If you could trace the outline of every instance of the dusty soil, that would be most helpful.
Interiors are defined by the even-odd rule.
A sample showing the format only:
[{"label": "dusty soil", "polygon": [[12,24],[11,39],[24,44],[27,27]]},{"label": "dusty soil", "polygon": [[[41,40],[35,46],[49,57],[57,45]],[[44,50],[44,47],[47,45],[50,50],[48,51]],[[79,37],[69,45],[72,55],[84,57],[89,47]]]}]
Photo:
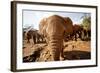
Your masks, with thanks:
[{"label": "dusty soil", "polygon": [[[91,42],[89,41],[84,41],[79,40],[75,41],[72,41],[64,42],[64,60],[77,60],[90,59],[91,57]],[[50,55],[49,50],[45,47],[47,47],[46,43],[40,43],[36,44],[32,43],[32,39],[30,43],[27,43],[27,40],[24,40],[23,43],[23,62],[35,62],[46,61],[50,61]]]}]

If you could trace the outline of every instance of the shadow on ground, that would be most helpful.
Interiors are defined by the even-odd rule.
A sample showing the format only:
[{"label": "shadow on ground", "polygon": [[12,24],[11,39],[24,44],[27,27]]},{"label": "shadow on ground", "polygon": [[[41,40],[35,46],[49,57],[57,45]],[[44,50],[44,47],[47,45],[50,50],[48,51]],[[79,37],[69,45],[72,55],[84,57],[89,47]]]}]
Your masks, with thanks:
[{"label": "shadow on ground", "polygon": [[[91,59],[91,53],[90,52],[82,51],[78,51],[74,50],[72,51],[68,51],[64,52],[64,60],[80,60]],[[41,56],[40,54],[42,53],[39,51],[35,51],[32,55],[24,57],[23,60],[24,64],[26,62],[39,62],[44,61],[45,62],[50,61],[50,57],[49,60],[46,60],[47,55],[49,55],[49,52],[48,54],[46,53],[45,52],[45,56]],[[38,60],[37,61],[37,59],[38,59]]]},{"label": "shadow on ground", "polygon": [[72,50],[74,51],[70,51],[64,52],[64,59],[67,60],[78,60],[87,59],[91,59],[91,53],[86,51],[82,51]]}]

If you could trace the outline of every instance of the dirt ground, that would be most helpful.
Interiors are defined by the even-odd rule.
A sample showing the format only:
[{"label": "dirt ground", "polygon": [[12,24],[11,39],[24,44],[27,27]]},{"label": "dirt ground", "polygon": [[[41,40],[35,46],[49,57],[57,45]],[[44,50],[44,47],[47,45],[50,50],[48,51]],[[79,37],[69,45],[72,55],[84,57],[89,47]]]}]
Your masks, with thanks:
[{"label": "dirt ground", "polygon": [[[64,55],[64,60],[80,60],[87,59],[91,59],[91,42],[89,41],[84,41],[78,40],[76,41],[72,41],[64,42],[64,51],[63,49]],[[27,40],[24,40],[23,43],[23,62],[34,62],[38,61],[36,62],[43,61],[50,61],[49,51],[48,50],[46,47],[47,46],[46,43],[40,43],[36,44],[32,43],[32,39],[30,43],[27,43]]]}]

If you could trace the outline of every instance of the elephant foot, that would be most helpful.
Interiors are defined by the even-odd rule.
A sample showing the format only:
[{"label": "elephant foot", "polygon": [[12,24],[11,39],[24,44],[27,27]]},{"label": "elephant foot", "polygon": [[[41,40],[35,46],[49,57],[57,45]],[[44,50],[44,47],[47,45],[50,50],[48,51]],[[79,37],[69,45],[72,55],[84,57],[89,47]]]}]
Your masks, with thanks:
[{"label": "elephant foot", "polygon": [[60,61],[64,61],[65,60],[64,57],[60,57]]}]

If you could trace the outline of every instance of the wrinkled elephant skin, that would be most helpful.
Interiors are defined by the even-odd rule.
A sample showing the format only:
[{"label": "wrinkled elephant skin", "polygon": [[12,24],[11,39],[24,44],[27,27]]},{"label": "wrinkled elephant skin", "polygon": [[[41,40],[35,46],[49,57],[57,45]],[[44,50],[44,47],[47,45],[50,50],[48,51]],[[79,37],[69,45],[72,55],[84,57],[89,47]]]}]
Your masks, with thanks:
[{"label": "wrinkled elephant skin", "polygon": [[63,49],[62,51],[63,47],[63,40],[64,32],[71,33],[73,28],[72,26],[72,22],[70,18],[68,18],[69,20],[68,19],[66,23],[66,20],[62,17],[57,15],[53,15],[49,17],[45,19],[46,20],[42,22],[44,23],[40,23],[40,26],[42,26],[40,30],[41,31],[42,30],[41,34],[42,32],[45,36],[46,35],[48,42],[48,48],[50,51],[52,59],[52,61],[59,61],[60,60],[60,56],[64,57],[63,56]]}]

